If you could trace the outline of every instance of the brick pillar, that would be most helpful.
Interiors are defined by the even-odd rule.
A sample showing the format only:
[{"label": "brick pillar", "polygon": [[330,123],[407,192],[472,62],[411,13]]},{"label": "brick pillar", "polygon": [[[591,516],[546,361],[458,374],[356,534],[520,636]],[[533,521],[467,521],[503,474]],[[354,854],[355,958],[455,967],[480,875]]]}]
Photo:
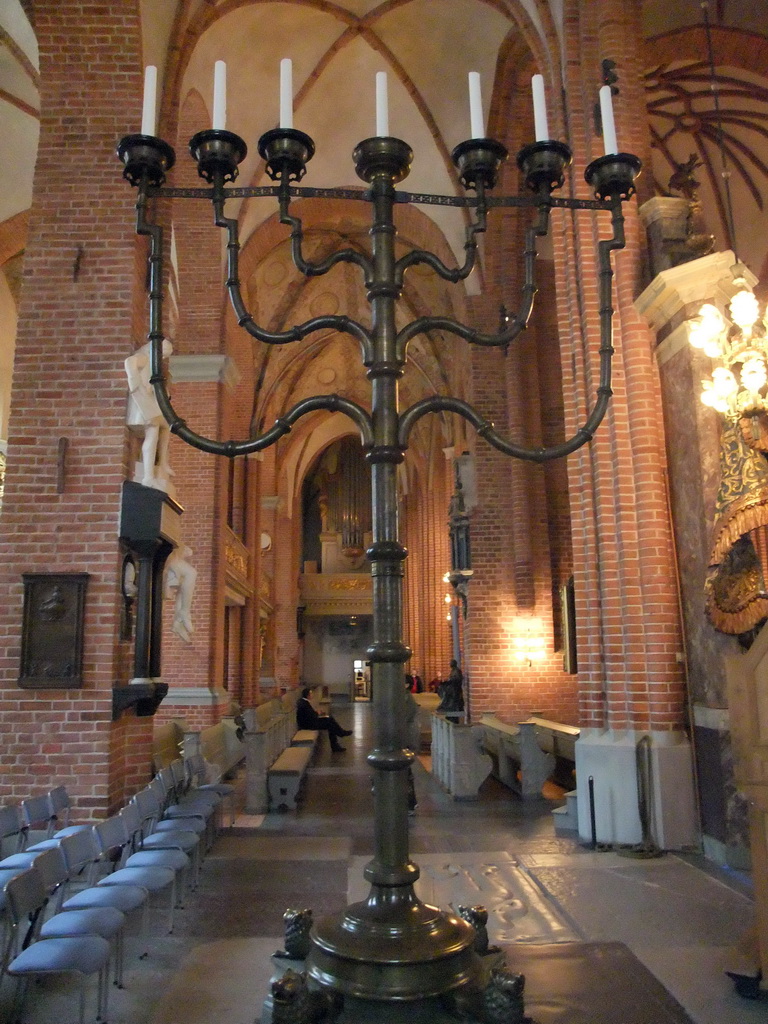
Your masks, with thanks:
[{"label": "brick pillar", "polygon": [[277,686],[281,688],[292,688],[299,684],[299,641],[296,628],[296,610],[299,603],[298,580],[299,550],[300,539],[299,532],[300,510],[294,500],[292,517],[286,514],[287,500],[282,492],[275,511],[275,538],[273,591],[275,600],[274,621],[274,674]]},{"label": "brick pillar", "polygon": [[245,482],[246,496],[245,542],[249,550],[249,580],[253,595],[245,605],[243,627],[243,658],[241,683],[236,697],[244,708],[255,706],[259,695],[260,645],[260,596],[262,575],[261,564],[261,526],[259,500],[261,454],[248,457]]},{"label": "brick pillar", "polygon": [[[112,724],[112,687],[128,682],[131,660],[128,645],[119,643],[120,557],[117,540],[122,482],[127,471],[125,359],[132,349],[132,318],[135,289],[134,195],[113,156],[116,139],[139,126],[141,97],[141,47],[138,3],[96,4],[73,0],[41,0],[35,3],[35,24],[40,53],[41,109],[39,145],[18,325],[6,485],[0,535],[0,727],[3,731],[0,800],[18,799],[64,783],[77,802],[79,815],[104,815],[147,778],[149,769],[152,718],[136,719],[130,711]],[[77,689],[18,689],[23,594],[20,575],[25,572],[89,573],[85,605],[83,686]],[[62,475],[57,456],[60,437],[69,441]]]},{"label": "brick pillar", "polygon": [[[224,529],[226,522],[228,465],[225,459],[199,451],[174,438],[171,443],[170,457],[178,499],[185,511],[182,520],[183,543],[193,551],[190,560],[198,572],[192,607],[193,633],[189,643],[172,633],[172,601],[166,602],[164,639],[163,678],[171,687],[163,707],[163,717],[175,716],[185,719],[190,730],[214,724],[228,710],[229,698],[224,686]],[[232,367],[224,351],[223,311],[225,301],[221,260],[221,232],[212,223],[211,209],[203,203],[175,199],[172,210],[178,265],[179,317],[171,363],[172,395],[175,407],[197,433],[214,438],[222,437],[222,407],[232,383]],[[180,113],[177,143],[178,160],[172,181],[176,186],[199,187],[202,183],[187,152],[189,137],[209,124],[210,115],[199,96],[191,96]]]},{"label": "brick pillar", "polygon": [[261,656],[259,668],[259,688],[262,695],[274,695],[277,687],[276,670],[275,618],[277,569],[276,564],[280,536],[278,532],[278,515],[280,500],[274,491],[276,453],[273,446],[263,452],[260,468],[259,513],[262,529],[272,538],[269,550],[263,553],[260,565],[260,610]]},{"label": "brick pillar", "polygon": [[[641,832],[637,793],[636,744],[644,734],[652,739],[653,828],[657,841],[670,848],[696,841],[690,749],[683,729],[685,706],[675,571],[665,481],[665,457],[659,383],[649,333],[631,305],[640,285],[643,240],[634,202],[625,206],[627,249],[615,258],[614,301],[614,395],[608,415],[593,441],[569,459],[576,594],[582,735],[577,747],[580,833],[589,836],[587,780],[591,774],[595,780],[598,840],[629,843],[640,841]],[[601,1],[582,9],[568,36],[567,79],[574,158],[573,182],[582,182],[585,161],[602,154],[601,140],[594,133],[592,117],[596,94],[595,73],[604,57],[617,61],[620,91],[614,105],[620,148],[645,158],[645,110],[636,43],[639,33],[637,4],[619,7]],[[595,248],[599,222],[588,223],[580,217],[573,232],[567,218],[558,218],[554,242],[559,295],[560,336],[564,342],[562,362],[566,421],[569,435],[594,401],[597,378],[598,305]]]},{"label": "brick pillar", "polygon": [[[469,586],[469,607],[466,632],[471,651],[471,664],[464,666],[471,676],[472,714],[477,716],[487,711],[497,710],[515,715],[517,698],[511,676],[508,652],[504,649],[505,631],[515,607],[514,570],[514,547],[511,536],[512,481],[508,457],[479,439],[475,446],[478,504],[471,514],[472,576]],[[473,348],[471,353],[472,399],[476,408],[506,437],[508,418],[504,355],[497,349]],[[491,332],[498,326],[498,308],[488,302],[484,318],[478,311],[472,322]]]},{"label": "brick pillar", "polygon": [[[469,584],[469,615],[466,628],[471,650],[470,664],[473,719],[492,710],[511,722],[527,718],[533,711],[574,725],[577,720],[577,680],[563,671],[557,586],[568,579],[571,563],[565,467],[540,466],[507,457],[478,439],[474,444],[478,484],[477,506],[470,514],[473,574]],[[560,341],[554,298],[554,275],[543,243],[536,264],[537,297],[530,325],[506,350],[475,348],[471,350],[471,402],[507,439],[531,447],[556,444],[563,439],[562,379],[559,370]],[[502,305],[510,314],[519,309],[524,272],[523,257],[531,211],[493,210],[487,235],[483,297],[473,300],[473,324],[489,332],[498,331]],[[529,71],[512,60],[496,90],[502,140],[512,154],[533,137]],[[523,188],[514,158],[504,165],[498,191],[506,195]]]},{"label": "brick pillar", "polygon": [[[224,597],[223,524],[226,520],[226,465],[223,459],[200,452],[178,441],[173,441],[171,458],[179,501],[184,509],[181,528],[183,541],[192,551],[189,561],[198,569],[192,607],[193,634],[187,643],[172,632],[173,600],[166,601],[164,612],[163,678],[170,688],[162,710],[165,717],[184,717],[190,729],[199,729],[215,723],[227,709],[229,698],[224,688]],[[205,436],[219,436],[218,409],[229,364],[225,356],[181,355],[172,357],[173,397],[175,405],[195,429]]]}]

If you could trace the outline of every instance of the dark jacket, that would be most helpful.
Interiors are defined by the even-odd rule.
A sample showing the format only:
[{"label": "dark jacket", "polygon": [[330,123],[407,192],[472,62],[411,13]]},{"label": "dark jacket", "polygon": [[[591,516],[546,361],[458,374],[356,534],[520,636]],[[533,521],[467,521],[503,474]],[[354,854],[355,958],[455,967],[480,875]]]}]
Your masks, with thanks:
[{"label": "dark jacket", "polygon": [[318,726],[319,715],[308,698],[300,697],[297,702],[296,707],[296,720],[298,729],[303,729],[316,730]]}]

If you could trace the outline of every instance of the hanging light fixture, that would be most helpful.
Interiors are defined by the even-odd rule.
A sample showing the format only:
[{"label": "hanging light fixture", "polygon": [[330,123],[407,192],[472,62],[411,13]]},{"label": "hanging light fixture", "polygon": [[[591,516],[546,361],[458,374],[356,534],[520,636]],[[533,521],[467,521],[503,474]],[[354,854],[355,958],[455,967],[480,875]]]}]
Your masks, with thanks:
[{"label": "hanging light fixture", "polygon": [[729,317],[711,303],[703,304],[688,333],[691,344],[717,362],[710,377],[702,379],[701,401],[734,421],[744,417],[755,417],[768,410],[768,325],[754,292],[742,275],[734,280],[739,289],[729,304]]}]

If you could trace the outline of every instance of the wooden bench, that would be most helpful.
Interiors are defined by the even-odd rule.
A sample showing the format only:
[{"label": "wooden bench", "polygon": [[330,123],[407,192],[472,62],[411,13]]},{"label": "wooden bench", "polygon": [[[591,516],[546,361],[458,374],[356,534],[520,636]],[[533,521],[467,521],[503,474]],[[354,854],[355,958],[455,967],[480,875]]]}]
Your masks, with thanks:
[{"label": "wooden bench", "polygon": [[320,732],[316,730],[303,729],[296,731],[292,737],[290,746],[283,751],[268,769],[268,787],[270,811],[282,808],[295,809],[307,770],[316,750]]},{"label": "wooden bench", "polygon": [[296,808],[301,787],[314,752],[314,744],[291,746],[285,749],[268,769],[268,786],[270,811],[285,808],[291,810]]},{"label": "wooden bench", "polygon": [[167,768],[175,761],[182,757],[184,743],[185,729],[184,723],[178,720],[172,720],[155,726],[152,738],[152,760],[154,772],[158,772],[163,768]]},{"label": "wooden bench", "polygon": [[214,766],[219,776],[223,778],[231,774],[245,756],[245,746],[237,734],[237,726],[233,717],[225,717],[219,722],[200,731],[190,731],[183,720],[175,719],[157,726],[153,731],[152,756],[155,773],[180,758],[201,755],[210,765]]},{"label": "wooden bench", "polygon": [[247,768],[246,791],[246,814],[264,814],[272,807],[269,774],[272,768],[286,749],[307,747],[312,757],[319,733],[313,730],[296,730],[296,703],[300,690],[294,688],[281,696],[269,699],[256,707],[242,713],[246,723],[245,741]]},{"label": "wooden bench", "polygon": [[306,746],[311,747],[314,751],[320,734],[318,730],[298,730],[293,736],[291,740],[291,746]]},{"label": "wooden bench", "polygon": [[200,733],[199,752],[209,764],[216,766],[222,778],[229,776],[245,757],[245,747],[243,742],[237,735],[237,725],[233,717],[223,717],[221,721],[212,726],[203,729]]},{"label": "wooden bench", "polygon": [[493,774],[505,785],[522,796],[524,800],[541,799],[543,784],[555,774],[567,788],[572,788],[573,781],[571,776],[575,762],[575,744],[581,732],[578,727],[563,724],[534,715],[516,725],[505,724],[493,714],[484,714],[479,721],[485,733],[482,747],[492,756],[494,764]]}]

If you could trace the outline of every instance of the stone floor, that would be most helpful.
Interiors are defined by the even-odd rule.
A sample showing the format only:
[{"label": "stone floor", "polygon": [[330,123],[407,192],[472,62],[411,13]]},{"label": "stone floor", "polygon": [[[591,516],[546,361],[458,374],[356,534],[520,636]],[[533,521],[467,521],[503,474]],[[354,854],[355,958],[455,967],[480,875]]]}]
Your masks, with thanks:
[{"label": "stone floor", "polygon": [[[548,805],[525,805],[491,779],[484,784],[478,801],[455,803],[445,795],[420,763],[415,770],[419,806],[411,822],[410,850],[422,873],[416,889],[423,900],[445,908],[464,902],[488,907],[490,941],[533,952],[546,945],[568,952],[577,943],[624,944],[664,987],[682,1016],[695,1024],[749,1024],[768,1021],[768,1001],[748,1001],[737,996],[723,970],[731,964],[731,949],[751,922],[753,908],[748,878],[711,867],[698,857],[668,854],[656,860],[632,860],[613,852],[590,852],[571,839],[555,837]],[[343,753],[331,755],[325,742],[310,772],[300,810],[238,819],[235,828],[222,833],[204,866],[200,887],[188,899],[172,935],[162,934],[163,913],[155,913],[145,958],[135,929],[128,937],[124,988],[110,993],[110,1024],[252,1024],[259,1020],[272,971],[271,954],[283,945],[283,911],[288,907],[312,907],[316,920],[367,894],[361,871],[372,852],[371,793],[365,755],[370,747],[370,706],[359,704],[340,709],[337,716],[355,727]],[[24,1015],[24,1024],[66,1024],[77,1019],[76,987],[52,978],[34,988]],[[0,987],[0,1021],[7,1021],[11,987],[7,978]],[[553,1010],[539,1014],[542,1023],[588,1019]],[[390,1019],[416,1022],[420,1015],[407,1006]],[[624,1010],[598,1019],[631,1024]],[[644,1014],[635,1019],[657,1024],[663,1017]],[[542,992],[530,995],[542,1007]]]}]

